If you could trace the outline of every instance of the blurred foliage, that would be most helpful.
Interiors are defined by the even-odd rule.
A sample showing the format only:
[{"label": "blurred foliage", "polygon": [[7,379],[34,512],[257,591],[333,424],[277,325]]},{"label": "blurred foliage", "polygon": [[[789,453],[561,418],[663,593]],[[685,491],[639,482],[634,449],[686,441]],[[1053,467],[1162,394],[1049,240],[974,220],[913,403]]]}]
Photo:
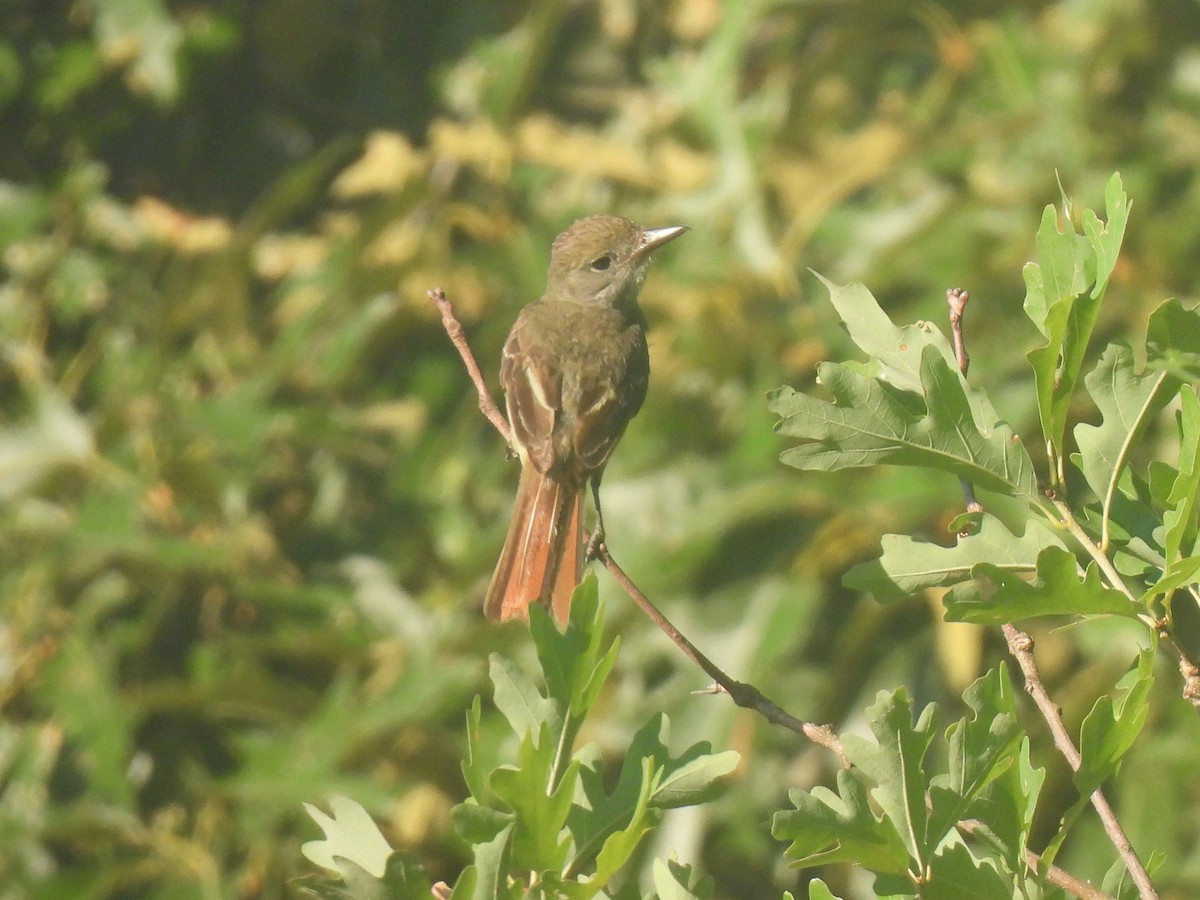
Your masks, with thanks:
[{"label": "blurred foliage", "polygon": [[[840,586],[846,569],[876,555],[881,532],[923,533],[942,542],[962,500],[955,479],[897,470],[798,476],[780,466],[765,391],[812,383],[817,361],[846,356],[850,344],[804,270],[867,283],[896,321],[945,320],[944,289],[968,287],[972,376],[1019,432],[1032,435],[1039,419],[1023,356],[1039,337],[1019,312],[1040,209],[1065,193],[1095,208],[1116,169],[1137,204],[1095,342],[1138,332],[1162,297],[1200,291],[1200,8],[1187,0],[1015,2],[629,0],[417,3],[410,0],[8,0],[0,15],[0,547],[7,563],[0,574],[0,895],[7,897],[281,897],[308,867],[298,848],[315,833],[300,804],[353,796],[438,880],[469,861],[449,826],[449,809],[464,797],[462,711],[485,684],[489,652],[532,661],[527,632],[485,626],[477,606],[502,540],[515,478],[423,293],[439,283],[450,294],[489,373],[518,305],[539,295],[550,239],[575,216],[608,209],[650,225],[689,224],[694,230],[659,259],[642,296],[652,327],[652,389],[605,478],[606,523],[614,554],[684,631],[735,677],[752,681],[794,714],[851,730],[878,688],[904,684],[914,701],[958,709],[960,690],[1004,652],[994,633],[942,621],[940,596],[883,607]],[[742,753],[735,792],[713,804],[669,813],[644,859],[676,854],[714,876],[717,896],[759,897],[798,887],[768,826],[790,787],[832,784],[834,761],[715,697],[691,695],[704,679],[602,579],[623,651],[584,738],[618,750],[652,713],[669,714],[675,739]],[[1198,893],[1196,715],[1160,677],[1147,732],[1127,762],[1115,801],[1135,843],[1167,850],[1157,880],[1178,898]],[[1049,686],[1074,727],[1135,652],[1119,622],[1035,634]],[[1045,835],[1075,799],[1069,773],[1037,733],[1032,757],[1047,768]],[[1100,879],[1110,856],[1084,825],[1057,858],[1073,874]],[[840,896],[868,890],[834,866],[820,872]],[[478,740],[499,745],[509,729],[486,707]],[[1161,422],[1139,444],[1146,461],[1160,452]]]}]

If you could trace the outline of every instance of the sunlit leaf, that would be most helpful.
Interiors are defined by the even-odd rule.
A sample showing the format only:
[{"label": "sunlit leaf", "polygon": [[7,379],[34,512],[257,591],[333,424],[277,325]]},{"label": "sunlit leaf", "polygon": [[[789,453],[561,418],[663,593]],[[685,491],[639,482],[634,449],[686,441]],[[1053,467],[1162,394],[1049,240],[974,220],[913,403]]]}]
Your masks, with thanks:
[{"label": "sunlit leaf", "polygon": [[325,839],[305,843],[300,849],[311,862],[328,869],[339,870],[338,859],[348,860],[377,878],[383,878],[392,849],[365,809],[358,803],[346,797],[336,796],[329,800],[332,817],[312,804],[305,803],[304,808],[325,833]]},{"label": "sunlit leaf", "polygon": [[1185,386],[1179,394],[1181,404],[1180,421],[1180,444],[1179,467],[1175,481],[1167,498],[1168,509],[1163,514],[1164,535],[1163,543],[1168,572],[1181,561],[1181,555],[1195,541],[1196,531],[1197,496],[1200,492],[1200,400],[1191,386]]},{"label": "sunlit leaf", "polygon": [[865,711],[875,739],[874,743],[852,734],[845,735],[843,741],[846,752],[852,762],[875,782],[870,794],[895,828],[911,859],[923,870],[932,849],[926,829],[929,813],[926,803],[928,777],[924,765],[925,756],[934,737],[935,706],[931,704],[925,707],[915,723],[912,718],[912,707],[905,690],[901,688],[891,693],[880,691],[873,705]]},{"label": "sunlit leaf", "polygon": [[974,798],[991,782],[1011,766],[1019,745],[1021,734],[1006,665],[1002,664],[969,686],[962,696],[972,713],[947,728],[948,773],[931,780],[930,836],[935,840],[946,833],[962,818]]},{"label": "sunlit leaf", "polygon": [[1085,383],[1103,418],[1100,425],[1078,424],[1073,432],[1080,452],[1076,458],[1087,482],[1102,503],[1103,515],[1109,517],[1122,471],[1147,422],[1168,400],[1169,377],[1162,372],[1135,373],[1132,350],[1124,344],[1113,343],[1108,346],[1094,369],[1085,376]]},{"label": "sunlit leaf", "polygon": [[1037,557],[1036,578],[1028,580],[1012,569],[981,561],[971,568],[972,582],[952,588],[944,598],[948,620],[998,624],[1044,615],[1115,615],[1135,617],[1146,610],[1106,584],[1095,564],[1091,563],[1081,572],[1074,555],[1057,546],[1048,546]]},{"label": "sunlit leaf", "polygon": [[[1057,460],[1063,456],[1063,441],[1070,402],[1075,389],[1107,281],[1121,243],[1130,205],[1115,174],[1106,191],[1106,225],[1089,210],[1083,214],[1088,237],[1081,236],[1068,224],[1066,231],[1060,231],[1054,207],[1046,208],[1037,238],[1039,263],[1026,266],[1026,311],[1048,341],[1027,355],[1034,372],[1039,412],[1044,435]],[[1098,273],[1096,252],[1101,253],[1103,270]],[[1090,285],[1095,285],[1090,293],[1084,293]]]},{"label": "sunlit leaf", "polygon": [[865,786],[848,770],[839,770],[837,774],[837,793],[819,785],[810,791],[794,789],[788,795],[796,809],[777,812],[772,819],[771,833],[778,840],[791,841],[785,854],[796,868],[848,861],[852,861],[873,872],[907,873],[909,858],[904,842],[891,821],[873,813]]},{"label": "sunlit leaf", "polygon": [[551,734],[557,734],[561,726],[561,718],[554,700],[543,696],[534,684],[514,663],[498,654],[492,654],[489,658],[489,671],[494,687],[496,707],[504,714],[516,734],[523,737],[529,734],[535,742],[540,738],[542,725],[551,725]]},{"label": "sunlit leaf", "polygon": [[683,864],[673,858],[667,860],[655,859],[650,867],[655,891],[659,900],[705,900],[713,896],[714,887],[713,878],[704,875],[691,865]]},{"label": "sunlit leaf", "polygon": [[835,396],[834,404],[784,387],[771,395],[771,410],[782,417],[776,429],[783,435],[805,439],[805,443],[781,453],[781,461],[801,469],[827,471],[886,464],[936,469],[964,478],[980,487],[1009,495],[1035,495],[1037,481],[1029,455],[1011,428],[1002,422],[977,422],[960,377],[934,347],[926,346],[920,357],[921,394],[903,392],[879,380],[864,375],[847,365],[824,363],[819,368],[819,382]]},{"label": "sunlit leaf", "polygon": [[568,839],[563,830],[570,810],[579,773],[579,761],[571,761],[560,774],[554,770],[555,752],[548,725],[541,724],[539,738],[528,732],[520,743],[517,765],[502,765],[493,772],[490,783],[495,796],[515,814],[511,845],[513,863],[521,868],[536,871],[561,869],[566,859]]},{"label": "sunlit leaf", "polygon": [[1060,538],[1038,519],[1029,520],[1022,535],[1014,535],[996,516],[984,515],[978,533],[958,537],[954,546],[947,547],[901,535],[889,534],[882,537],[882,555],[877,559],[857,565],[848,571],[843,580],[846,587],[871,592],[882,602],[895,602],[926,588],[952,585],[967,580],[976,564],[987,563],[1013,573],[1029,573],[1036,568],[1038,554],[1046,547],[1063,547]]},{"label": "sunlit leaf", "polygon": [[1146,338],[1147,366],[1168,371],[1182,379],[1195,382],[1200,379],[1200,311],[1195,308],[1187,309],[1176,299],[1171,299],[1160,305],[1151,315],[1148,322]]},{"label": "sunlit leaf", "polygon": [[1073,776],[1081,796],[1088,796],[1116,773],[1123,759],[1141,732],[1149,712],[1147,699],[1154,682],[1154,653],[1148,650],[1140,654],[1136,665],[1117,685],[1116,696],[1105,695],[1100,697],[1084,720],[1081,730],[1079,748],[1081,764]]}]

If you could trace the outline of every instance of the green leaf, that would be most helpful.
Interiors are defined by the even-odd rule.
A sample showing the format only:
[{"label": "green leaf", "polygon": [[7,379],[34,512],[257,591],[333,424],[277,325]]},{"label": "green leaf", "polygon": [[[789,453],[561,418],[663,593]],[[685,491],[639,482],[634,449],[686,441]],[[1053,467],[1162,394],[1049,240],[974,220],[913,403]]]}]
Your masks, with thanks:
[{"label": "green leaf", "polygon": [[532,609],[530,627],[550,698],[557,701],[563,709],[569,709],[574,716],[584,716],[595,702],[615,661],[620,641],[616,638],[602,654],[601,647],[603,640],[603,611],[599,605],[597,582],[594,573],[589,572],[573,594],[570,617],[566,630],[561,633],[544,609]]},{"label": "green leaf", "polygon": [[900,327],[894,324],[865,285],[858,283],[838,285],[815,273],[829,293],[830,299],[853,342],[869,359],[866,372],[904,391],[921,392],[920,372],[922,355],[926,347],[933,347],[946,362],[955,364],[953,349],[941,331],[926,322]]},{"label": "green leaf", "polygon": [[551,790],[556,755],[548,724],[542,724],[540,738],[531,733],[522,738],[516,766],[502,765],[492,773],[490,785],[496,797],[513,811],[516,817],[511,844],[512,862],[517,868],[537,871],[560,871],[565,863],[569,841],[563,830],[570,812],[580,766],[578,761],[571,760]]},{"label": "green leaf", "polygon": [[393,850],[362,805],[346,797],[334,796],[330,801],[331,817],[315,806],[305,803],[304,808],[325,833],[326,839],[306,842],[301,848],[303,855],[317,865],[337,871],[343,871],[338,860],[347,860],[377,878],[382,878]]},{"label": "green leaf", "polygon": [[1101,501],[1103,519],[1108,520],[1112,514],[1113,501],[1123,469],[1147,422],[1169,400],[1168,377],[1164,372],[1135,373],[1133,354],[1128,345],[1113,343],[1107,347],[1095,368],[1085,376],[1085,384],[1102,416],[1101,425],[1078,424],[1073,432],[1080,452],[1076,457],[1077,463],[1089,485]]},{"label": "green leaf", "polygon": [[495,900],[499,898],[516,898],[524,895],[521,886],[515,882],[510,888],[507,876],[510,841],[512,831],[515,826],[510,826],[490,841],[473,844],[473,864],[465,868],[457,879],[450,900]]},{"label": "green leaf", "polygon": [[1019,748],[1021,732],[1017,722],[1015,705],[1006,667],[1002,665],[977,680],[964,691],[963,699],[974,715],[964,717],[947,729],[949,771],[945,776],[937,776],[930,781],[931,812],[928,831],[931,843],[936,843],[955,826],[973,800],[987,785],[1010,767]]},{"label": "green leaf", "polygon": [[461,770],[470,795],[480,802],[487,798],[487,780],[491,770],[486,761],[480,755],[482,708],[480,696],[475,695],[466,716],[466,744],[465,757],[461,765]]},{"label": "green leaf", "polygon": [[310,877],[297,886],[304,892],[330,900],[426,900],[431,894],[432,887],[431,882],[414,857],[404,852],[394,852],[388,860],[382,877],[372,874],[353,862],[340,857],[336,858],[341,878]]},{"label": "green leaf", "polygon": [[1135,618],[1145,610],[1118,591],[1105,584],[1096,565],[1091,562],[1081,576],[1075,556],[1060,547],[1049,546],[1038,554],[1035,580],[1027,581],[1016,571],[987,562],[978,563],[971,569],[972,583],[955,587],[944,596],[947,620],[994,624],[1001,624],[1044,615],[1120,615]]},{"label": "green leaf", "polygon": [[1177,299],[1169,299],[1158,307],[1150,316],[1147,327],[1146,344],[1148,367],[1167,371],[1185,381],[1195,382],[1200,379],[1200,309],[1185,309]]},{"label": "green leaf", "polygon": [[892,823],[874,814],[865,788],[852,772],[840,769],[837,774],[838,794],[820,785],[809,791],[794,789],[788,793],[795,810],[778,811],[773,817],[771,831],[773,838],[792,842],[785,853],[795,867],[806,867],[841,862],[852,862],[870,871],[903,874],[908,871],[909,853]]},{"label": "green leaf", "polygon": [[928,877],[922,888],[920,896],[929,900],[961,900],[968,897],[974,900],[1012,900],[1013,894],[1011,878],[1002,877],[995,867],[987,861],[977,859],[963,843],[956,841],[938,851],[934,856]]},{"label": "green leaf", "polygon": [[926,346],[921,357],[921,394],[905,392],[843,364],[823,363],[819,368],[819,380],[836,398],[833,404],[784,387],[771,394],[770,409],[782,418],[775,428],[779,433],[807,441],[780,454],[783,463],[806,470],[828,471],[884,464],[938,469],[966,479],[980,487],[1007,495],[1035,495],[1036,479],[1031,460],[1016,434],[1004,422],[983,422],[976,420],[959,374],[932,347]]},{"label": "green leaf", "polygon": [[1038,554],[1047,547],[1063,547],[1061,540],[1039,519],[1028,520],[1023,535],[1014,535],[996,516],[984,515],[978,533],[959,537],[953,547],[946,547],[901,535],[889,534],[882,537],[882,554],[878,559],[857,565],[844,576],[843,583],[849,588],[872,592],[881,603],[894,602],[926,588],[952,585],[969,579],[975,565],[986,562],[1014,573],[1026,573],[1035,570]]},{"label": "green leaf", "polygon": [[512,661],[492,653],[489,657],[489,673],[493,683],[496,706],[504,715],[517,735],[521,737],[530,736],[536,741],[542,733],[541,727],[548,724],[551,737],[557,736],[561,730],[562,721],[555,700],[543,696],[525,674]]},{"label": "green leaf", "polygon": [[1088,243],[1070,227],[1067,231],[1060,230],[1058,213],[1053,204],[1048,204],[1043,210],[1041,222],[1035,238],[1038,262],[1026,264],[1023,271],[1026,287],[1024,310],[1031,321],[1048,339],[1051,335],[1047,320],[1051,308],[1062,300],[1075,298],[1087,288],[1089,281],[1088,270],[1092,252]]},{"label": "green leaf", "polygon": [[683,864],[673,857],[666,860],[655,858],[651,866],[651,871],[654,887],[658,900],[707,900],[714,895],[714,882],[712,878],[701,874],[690,865]]},{"label": "green leaf", "polygon": [[694,744],[677,757],[672,757],[665,743],[669,730],[669,720],[660,713],[645,724],[632,739],[612,794],[607,793],[600,773],[588,767],[581,768],[580,777],[587,808],[575,807],[568,822],[577,850],[577,861],[571,865],[577,867],[600,847],[609,835],[637,826],[643,804],[650,811],[698,804],[710,800],[723,788],[718,780],[736,767],[739,757],[734,751],[713,754],[707,741]]},{"label": "green leaf", "polygon": [[928,705],[914,725],[910,701],[903,687],[892,693],[880,692],[875,703],[866,712],[876,744],[855,735],[844,736],[843,743],[849,759],[876,783],[870,794],[891,822],[916,866],[916,871],[924,871],[931,848],[926,831],[928,816],[925,798],[927,783],[923,762],[933,736],[934,704]]},{"label": "green leaf", "polygon": [[412,854],[396,851],[389,858],[382,878],[376,878],[357,866],[350,864],[343,873],[347,888],[355,900],[427,900],[431,895],[432,883]]},{"label": "green leaf", "polygon": [[1083,212],[1083,227],[1094,254],[1095,265],[1093,297],[1101,297],[1105,291],[1111,274],[1115,268],[1123,241],[1131,205],[1124,191],[1120,174],[1115,172],[1107,184],[1105,191],[1106,224],[1091,209]]},{"label": "green leaf", "polygon": [[[1137,900],[1141,895],[1137,886],[1133,881],[1122,859],[1118,857],[1112,864],[1102,879],[1100,888],[1108,896],[1121,900]],[[1168,857],[1164,851],[1157,849],[1151,851],[1144,864],[1148,875],[1153,878],[1158,869]]]},{"label": "green leaf", "polygon": [[822,363],[818,379],[834,396],[834,404],[783,387],[771,395],[771,409],[783,419],[777,426],[779,433],[804,439],[809,442],[784,452],[781,460],[798,468],[827,471],[885,463],[936,468],[959,475],[980,486],[1007,494],[1036,492],[1036,479],[1027,453],[1010,427],[1000,421],[985,394],[970,387],[958,370],[953,351],[942,332],[925,322],[900,328],[894,325],[862,284],[836,285],[821,278],[852,339],[870,357],[867,363]]},{"label": "green leaf", "polygon": [[1148,604],[1157,596],[1168,596],[1174,591],[1181,587],[1200,581],[1200,556],[1187,556],[1170,565],[1154,585],[1144,593],[1140,602]]},{"label": "green leaf", "polygon": [[1148,695],[1154,681],[1153,672],[1154,650],[1145,650],[1139,656],[1136,667],[1118,682],[1116,698],[1105,695],[1099,699],[1083,722],[1079,745],[1081,764],[1073,777],[1082,797],[1087,797],[1110,777],[1116,774],[1122,760],[1142,730],[1149,711]]},{"label": "green leaf", "polygon": [[[1033,369],[1042,430],[1054,460],[1062,461],[1063,441],[1069,408],[1104,292],[1121,243],[1130,206],[1117,175],[1112,176],[1106,191],[1107,226],[1089,210],[1083,213],[1087,238],[1077,234],[1071,226],[1060,232],[1054,207],[1046,207],[1037,238],[1039,264],[1026,266],[1026,313],[1047,339],[1047,344],[1026,354]],[[1094,286],[1091,294],[1084,294],[1090,284]]]},{"label": "green leaf", "polygon": [[451,811],[451,820],[457,834],[468,843],[481,843],[491,841],[514,821],[514,814],[480,805],[473,797],[453,807]]},{"label": "green leaf", "polygon": [[1164,556],[1169,569],[1181,561],[1181,550],[1188,538],[1195,539],[1196,525],[1197,495],[1200,491],[1200,401],[1191,386],[1185,386],[1179,393],[1181,403],[1180,422],[1180,457],[1178,473],[1167,500],[1169,507],[1163,514],[1164,536]]},{"label": "green leaf", "polygon": [[826,884],[820,878],[816,878],[808,883],[808,900],[840,900],[842,899],[833,894]]},{"label": "green leaf", "polygon": [[651,821],[650,802],[654,787],[654,760],[648,756],[640,759],[641,767],[639,785],[640,789],[628,816],[628,822],[623,827],[612,830],[605,839],[596,859],[596,871],[590,881],[598,888],[604,886],[630,859],[638,844],[655,822]]}]

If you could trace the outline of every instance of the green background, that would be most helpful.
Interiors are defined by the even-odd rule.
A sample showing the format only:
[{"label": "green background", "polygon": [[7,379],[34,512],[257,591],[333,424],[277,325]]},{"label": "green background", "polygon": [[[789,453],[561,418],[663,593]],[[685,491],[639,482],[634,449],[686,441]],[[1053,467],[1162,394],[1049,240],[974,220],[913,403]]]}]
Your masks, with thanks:
[{"label": "green background", "polygon": [[[486,657],[496,649],[531,664],[528,634],[485,624],[478,605],[504,535],[516,475],[424,293],[439,284],[451,295],[493,388],[502,340],[521,304],[539,296],[551,238],[578,215],[614,211],[648,225],[689,224],[693,231],[660,254],[643,293],[652,349],[651,394],[610,465],[603,490],[610,546],[628,573],[716,663],[801,717],[853,730],[877,689],[903,683],[917,700],[956,708],[962,687],[1005,654],[998,633],[942,623],[936,595],[885,607],[840,586],[845,569],[876,554],[882,532],[913,532],[941,542],[963,501],[954,480],[889,469],[816,477],[783,468],[764,394],[782,384],[812,389],[816,363],[851,351],[811,267],[837,282],[864,280],[896,321],[946,321],[945,288],[967,287],[971,375],[1036,452],[1037,417],[1025,355],[1038,336],[1020,310],[1035,228],[1046,203],[1097,207],[1116,169],[1134,203],[1128,235],[1098,328],[1099,341],[1140,335],[1148,311],[1166,296],[1194,297],[1200,272],[1200,6],[1190,0],[1014,2],[620,0],[426,3],[377,0],[9,0],[0,7],[0,746],[0,897],[288,897],[287,880],[311,870],[298,847],[319,834],[300,806],[342,792],[370,808],[394,845],[414,851],[435,878],[451,880],[469,856],[450,830],[447,812],[466,792],[458,770],[469,698],[487,690]],[[719,897],[766,897],[798,885],[768,827],[788,788],[830,781],[836,760],[718,697],[693,694],[706,680],[602,577],[610,628],[622,634],[623,649],[590,739],[613,758],[650,713],[667,711],[679,746],[701,738],[744,755],[724,799],[671,814],[645,857],[676,853],[716,877]],[[1146,733],[1112,793],[1137,848],[1168,853],[1156,881],[1175,898],[1200,893],[1196,758],[1200,729],[1166,666]],[[1035,633],[1047,683],[1074,726],[1135,656],[1130,630],[1105,622]],[[1049,768],[1042,840],[1074,798],[1065,766],[1032,718],[1036,762]],[[1074,874],[1099,879],[1112,857],[1098,829],[1086,825],[1059,859]],[[869,880],[839,870],[821,874],[848,896],[869,896]],[[1164,453],[1153,430],[1141,453]]]}]

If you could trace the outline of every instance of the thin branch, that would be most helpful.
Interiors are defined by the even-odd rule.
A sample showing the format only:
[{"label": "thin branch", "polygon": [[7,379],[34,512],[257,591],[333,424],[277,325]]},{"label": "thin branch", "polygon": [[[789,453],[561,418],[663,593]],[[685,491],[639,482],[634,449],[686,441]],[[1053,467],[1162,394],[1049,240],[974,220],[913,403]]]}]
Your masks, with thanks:
[{"label": "thin branch", "polygon": [[[1067,891],[1081,900],[1115,900],[1111,896],[1053,864],[1047,864],[1039,854],[1026,848],[1026,862],[1030,869],[1042,872],[1046,881]],[[967,834],[978,835],[984,830],[984,824],[976,819],[965,819],[958,822],[957,827]]]},{"label": "thin branch", "polygon": [[[799,720],[768,699],[755,686],[733,680],[702,653],[659,611],[614,560],[604,543],[599,543],[594,555],[607,569],[640,609],[694,662],[713,680],[717,691],[728,694],[737,705],[759,713],[772,723],[789,729],[836,754],[847,769],[851,766],[838,736],[829,725],[819,725]],[[428,292],[429,299],[439,308],[445,330],[458,351],[477,390],[480,409],[511,446],[511,434],[509,425],[492,397],[449,300],[442,289],[436,288]]]},{"label": "thin branch", "polygon": [[797,719],[766,697],[755,686],[732,679],[709,659],[667,619],[636,585],[614,560],[605,544],[601,543],[597,549],[596,557],[635,603],[682,651],[714,681],[717,690],[730,696],[736,705],[755,711],[771,722],[803,735],[813,742],[835,753],[846,768],[851,766],[840,739],[829,725],[817,725]]},{"label": "thin branch", "polygon": [[[1053,503],[1061,518],[1062,523],[1098,566],[1112,587],[1120,592],[1136,605],[1142,607],[1141,601],[1132,593],[1107,555],[1083,528],[1068,505],[1056,498]],[[1189,655],[1185,646],[1177,640],[1168,622],[1159,620],[1144,612],[1138,612],[1138,619],[1160,636],[1175,653],[1184,679],[1183,697],[1200,711],[1200,680],[1189,677],[1189,673],[1199,671],[1200,667]]]},{"label": "thin branch", "polygon": [[[1033,657],[1033,640],[1029,635],[1011,624],[1004,624],[1002,629],[1010,651],[1023,673],[1025,690],[1034,701],[1050,729],[1056,747],[1068,762],[1073,771],[1078,771],[1082,761],[1081,756],[1065,726],[1059,708],[1047,692]],[[1098,787],[1088,798],[1100,819],[1105,830],[1144,900],[1160,897],[1139,858],[1102,791]]]},{"label": "thin branch", "polygon": [[[1107,579],[1112,587],[1127,597],[1130,602],[1140,606],[1138,599],[1129,588],[1111,561],[1079,523],[1069,505],[1059,498],[1054,498],[1052,502],[1059,514],[1062,522],[1069,532],[1095,562]],[[1153,627],[1155,623],[1151,619],[1148,623]]]},{"label": "thin branch", "polygon": [[[1033,640],[1028,634],[1010,623],[1001,627],[1010,651],[1024,675],[1024,686],[1048,725],[1056,747],[1074,771],[1078,771],[1082,763],[1082,758],[1063,722],[1060,710],[1045,688],[1033,657]],[[1144,900],[1156,900],[1159,896],[1146,871],[1102,791],[1098,788],[1088,797],[1105,830]],[[1055,499],[1055,505],[1071,533],[1085,546],[1107,576],[1114,579],[1114,586],[1122,590],[1132,602],[1136,601],[1105,554],[1099,550],[1082,529],[1065,503]],[[965,379],[970,361],[966,350],[962,327],[962,316],[970,294],[961,289],[949,289],[947,293],[951,331],[957,362]],[[969,504],[974,498],[964,481],[964,491]]]},{"label": "thin branch", "polygon": [[1078,878],[1054,864],[1045,864],[1040,855],[1033,851],[1026,849],[1026,855],[1027,861],[1032,868],[1043,872],[1047,882],[1061,888],[1082,900],[1113,900],[1113,898],[1089,883]]},{"label": "thin branch", "polygon": [[[947,302],[950,309],[949,317],[956,360],[964,379],[969,371],[970,361],[963,338],[962,323],[966,305],[970,298],[969,292],[960,288],[951,288],[946,291]],[[967,511],[973,513],[983,512],[984,508],[976,498],[972,484],[964,478],[959,478],[964,498],[964,504]]]},{"label": "thin branch", "polygon": [[429,291],[428,296],[439,310],[444,328],[451,341],[457,350],[477,391],[479,408],[506,441],[510,448],[512,443],[509,424],[492,397],[481,371],[471,351],[461,324],[455,315],[452,304],[446,296],[444,291],[439,287]]}]

